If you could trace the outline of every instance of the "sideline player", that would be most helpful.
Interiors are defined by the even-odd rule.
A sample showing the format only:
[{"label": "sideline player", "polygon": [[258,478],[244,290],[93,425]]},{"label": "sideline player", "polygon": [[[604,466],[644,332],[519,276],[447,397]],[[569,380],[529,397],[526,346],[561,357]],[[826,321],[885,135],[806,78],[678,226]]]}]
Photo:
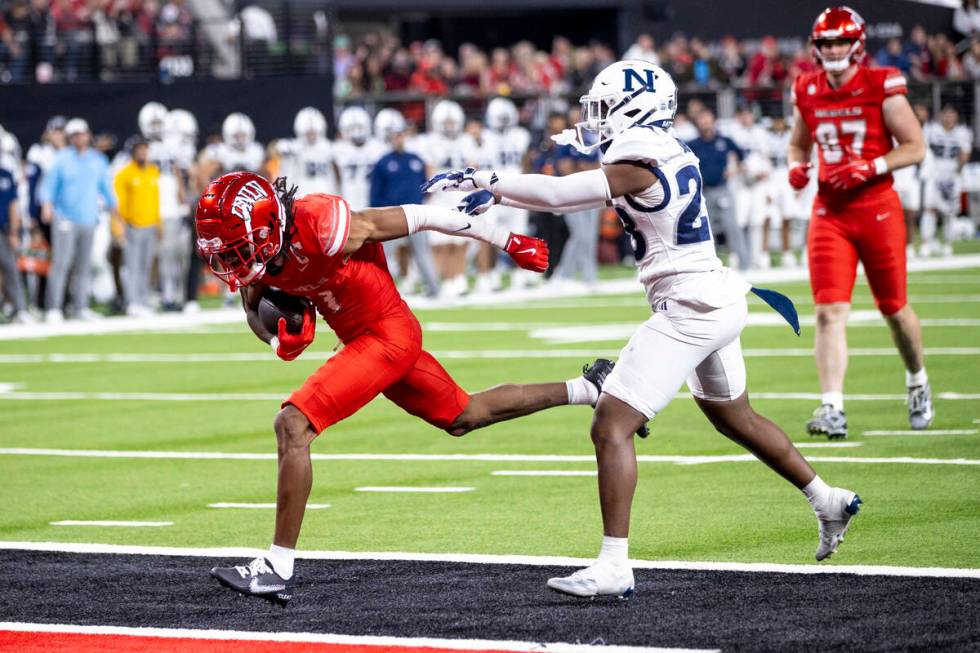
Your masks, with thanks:
[{"label": "sideline player", "polygon": [[[295,187],[287,191],[284,178],[274,186],[256,174],[237,171],[210,182],[195,211],[199,251],[219,277],[241,293],[249,326],[282,360],[294,360],[313,341],[318,311],[345,344],[341,352],[331,357],[284,403],[274,422],[278,446],[279,470],[274,544],[266,555],[244,565],[211,570],[221,583],[242,593],[284,602],[290,600],[295,549],[312,483],[310,444],[323,430],[358,411],[380,393],[408,412],[458,437],[481,427],[559,405],[596,403],[602,379],[612,364],[600,360],[583,376],[565,382],[530,385],[502,385],[471,395],[461,389],[432,355],[422,349],[421,326],[398,292],[387,268],[381,242],[427,229],[486,241],[509,253],[518,265],[541,273],[547,268],[548,252],[544,241],[490,227],[448,207],[411,205],[351,212],[346,202],[338,196],[315,194],[294,198]],[[311,300],[299,334],[290,334],[280,318],[277,333],[267,332],[256,312],[262,294],[268,286]]]},{"label": "sideline player", "polygon": [[[925,189],[924,208],[920,226],[921,243],[920,254],[926,256],[933,254],[952,256],[953,226],[960,213],[960,203],[962,191],[961,171],[970,158],[972,147],[972,134],[969,128],[959,122],[959,113],[953,105],[946,105],[941,110],[938,121],[926,123],[923,128],[924,139],[933,156],[933,162]],[[942,225],[942,245],[937,235],[941,217]]]},{"label": "sideline player", "polygon": [[832,7],[819,15],[810,34],[813,54],[823,69],[798,76],[793,86],[794,122],[788,158],[790,183],[799,190],[809,184],[810,154],[815,141],[819,157],[818,191],[814,203],[808,238],[810,280],[816,311],[815,352],[823,401],[807,424],[808,432],[839,439],[848,436],[843,397],[844,380],[848,361],[846,327],[858,260],[863,263],[869,286],[906,367],[909,424],[914,429],[926,429],[935,417],[924,363],[921,329],[917,316],[907,302],[906,237],[903,208],[893,187],[890,171],[922,162],[925,150],[922,130],[906,97],[906,80],[897,68],[870,68],[862,64],[865,54],[865,23],[850,7]]},{"label": "sideline player", "polygon": [[[466,170],[440,174],[425,184],[428,190],[484,190],[467,195],[461,206],[471,214],[480,213],[496,203],[558,213],[611,203],[632,238],[640,277],[654,313],[633,335],[602,385],[591,431],[597,459],[604,535],[598,561],[568,577],[548,580],[549,588],[576,596],[629,595],[635,581],[628,560],[628,534],[631,508],[637,477],[633,432],[666,408],[685,380],[703,413],[718,431],[740,444],[803,492],[815,511],[819,526],[818,561],[834,554],[861,502],[853,491],[831,487],[821,480],[781,429],[751,408],[746,390],[746,375],[739,337],[747,319],[746,293],[752,288],[717,258],[703,194],[698,158],[669,132],[677,107],[677,88],[664,69],[644,61],[626,60],[612,64],[597,75],[588,94],[581,98],[584,120],[555,139],[584,151],[602,148],[602,168],[559,177]],[[796,313],[788,299],[769,290],[751,289],[792,322]],[[595,146],[586,145],[589,133],[598,136]]]}]

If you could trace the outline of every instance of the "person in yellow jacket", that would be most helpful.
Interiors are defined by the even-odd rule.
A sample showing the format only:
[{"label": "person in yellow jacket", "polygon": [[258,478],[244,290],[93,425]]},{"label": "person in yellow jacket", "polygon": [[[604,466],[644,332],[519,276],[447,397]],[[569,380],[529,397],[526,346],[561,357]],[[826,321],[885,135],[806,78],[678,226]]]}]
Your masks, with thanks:
[{"label": "person in yellow jacket", "polygon": [[149,303],[150,273],[159,238],[160,220],[159,182],[160,170],[148,160],[148,143],[139,139],[132,146],[131,161],[118,172],[114,182],[122,224],[115,225],[114,232],[122,234],[120,239],[123,243],[123,282],[127,315],[139,316],[152,313]]}]

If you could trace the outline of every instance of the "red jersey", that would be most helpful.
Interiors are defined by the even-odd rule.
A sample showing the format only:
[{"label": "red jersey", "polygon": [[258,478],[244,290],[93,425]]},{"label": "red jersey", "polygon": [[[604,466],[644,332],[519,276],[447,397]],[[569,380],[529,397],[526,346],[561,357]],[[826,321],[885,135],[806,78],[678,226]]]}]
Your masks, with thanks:
[{"label": "red jersey", "polygon": [[872,160],[892,150],[892,136],[885,124],[882,106],[887,97],[907,93],[905,78],[898,69],[889,67],[875,68],[859,66],[857,71],[847,83],[835,89],[830,86],[824,70],[799,75],[793,84],[793,100],[818,147],[819,157],[819,195],[827,202],[836,204],[852,201],[859,195],[876,193],[891,188],[892,174],[881,175],[855,189],[848,191],[833,190],[826,182],[829,168],[859,159]]},{"label": "red jersey", "polygon": [[367,243],[351,256],[343,253],[350,229],[350,208],[341,197],[323,194],[311,194],[296,199],[293,205],[293,230],[282,271],[274,276],[268,272],[263,282],[290,294],[309,298],[341,340],[347,342],[361,334],[374,322],[404,304],[388,270],[382,246],[378,243]]}]

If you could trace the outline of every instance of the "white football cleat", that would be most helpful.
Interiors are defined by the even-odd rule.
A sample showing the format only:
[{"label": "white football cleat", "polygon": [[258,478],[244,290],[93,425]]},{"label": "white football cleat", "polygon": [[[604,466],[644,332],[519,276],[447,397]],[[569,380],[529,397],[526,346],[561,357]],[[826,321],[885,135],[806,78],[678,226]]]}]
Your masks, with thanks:
[{"label": "white football cleat", "polygon": [[858,495],[848,490],[841,488],[832,488],[830,499],[825,507],[815,510],[818,519],[820,540],[816,553],[816,560],[821,561],[833,555],[842,541],[852,518],[858,513],[861,504],[863,503]]},{"label": "white football cleat", "polygon": [[550,578],[547,582],[548,587],[558,592],[584,598],[592,598],[603,595],[613,595],[623,599],[628,599],[634,592],[634,578],[632,570],[629,566],[618,566],[603,560],[597,560],[593,564],[566,577],[558,577]]}]

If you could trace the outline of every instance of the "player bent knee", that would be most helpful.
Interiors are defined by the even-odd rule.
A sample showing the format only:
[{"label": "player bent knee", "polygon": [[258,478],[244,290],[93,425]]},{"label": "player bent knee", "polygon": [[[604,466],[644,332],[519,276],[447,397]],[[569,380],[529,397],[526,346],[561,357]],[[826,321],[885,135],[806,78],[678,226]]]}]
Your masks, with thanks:
[{"label": "player bent knee", "polygon": [[596,406],[590,431],[590,436],[594,445],[599,447],[605,444],[616,444],[633,437],[636,432],[649,421],[648,417],[625,402],[603,391]]},{"label": "player bent knee", "polygon": [[307,417],[297,408],[291,404],[286,404],[277,414],[274,420],[274,428],[280,450],[285,450],[299,448],[306,448],[318,435]]}]

